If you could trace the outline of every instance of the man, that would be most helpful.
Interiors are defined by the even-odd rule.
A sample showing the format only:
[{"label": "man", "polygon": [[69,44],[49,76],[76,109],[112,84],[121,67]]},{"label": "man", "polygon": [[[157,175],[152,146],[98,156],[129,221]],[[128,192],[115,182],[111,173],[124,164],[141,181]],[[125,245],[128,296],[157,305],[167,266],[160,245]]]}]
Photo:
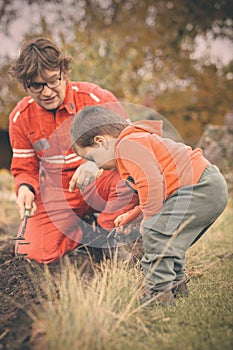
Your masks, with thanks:
[{"label": "man", "polygon": [[[53,42],[45,38],[26,41],[22,47],[19,57],[11,68],[10,74],[22,84],[29,96],[25,97],[19,102],[10,115],[9,133],[13,152],[11,171],[14,177],[17,197],[16,204],[22,220],[25,215],[25,210],[30,211],[30,216],[27,221],[24,240],[16,242],[16,253],[26,255],[28,259],[33,259],[40,263],[49,263],[56,260],[67,252],[74,250],[85,237],[82,231],[82,218],[87,214],[98,212],[98,225],[108,232],[114,227],[114,220],[117,216],[133,207],[137,201],[137,197],[120,181],[119,176],[116,171],[107,171],[101,172],[92,161],[81,165],[82,160],[72,151],[69,134],[70,124],[73,117],[83,106],[101,104],[108,108],[115,109],[126,119],[125,113],[114,95],[92,83],[82,82],[71,82],[69,78],[71,58],[64,55]],[[22,221],[19,233],[21,232],[24,221]]]}]

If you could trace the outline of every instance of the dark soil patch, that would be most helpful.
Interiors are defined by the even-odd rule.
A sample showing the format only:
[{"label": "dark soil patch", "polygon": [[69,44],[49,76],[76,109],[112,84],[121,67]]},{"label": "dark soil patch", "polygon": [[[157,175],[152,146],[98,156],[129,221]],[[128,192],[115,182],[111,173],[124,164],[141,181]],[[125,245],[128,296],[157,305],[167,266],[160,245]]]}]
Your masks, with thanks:
[{"label": "dark soil patch", "polygon": [[[23,257],[16,257],[14,254],[14,245],[13,236],[7,235],[2,229],[2,232],[6,238],[1,245],[0,250],[0,324],[0,349],[9,350],[27,350],[31,348],[30,340],[33,322],[29,315],[29,312],[33,306],[40,304],[42,300],[38,288],[43,279],[43,266],[34,263],[31,263]],[[49,269],[52,274],[59,273],[61,265],[60,262],[49,264]]]},{"label": "dark soil patch", "polygon": [[[31,262],[22,257],[16,257],[14,254],[14,242],[13,237],[16,235],[17,227],[0,228],[0,237],[1,241],[0,252],[0,350],[29,350],[33,348],[31,340],[33,321],[29,314],[33,307],[40,304],[43,300],[43,292],[40,288],[44,281],[44,269],[43,265],[36,264],[35,262]],[[93,271],[92,262],[98,263],[100,260],[99,252],[91,250],[88,254],[84,249],[68,257],[70,261],[75,263],[79,266],[86,267],[81,271],[86,275],[91,276]],[[51,276],[55,276],[61,273],[61,260],[54,263],[49,264],[49,269]],[[141,247],[139,243],[136,255],[140,255]],[[92,264],[90,261],[91,254]]]},{"label": "dark soil patch", "polygon": [[27,314],[27,312],[32,302],[36,302],[36,294],[27,271],[27,266],[29,263],[21,258],[15,257],[13,253],[14,242],[9,239],[1,247],[0,251],[1,255],[0,262],[0,274],[1,278],[0,291],[1,304],[0,305],[0,349],[14,350],[19,349],[25,350],[30,349],[29,343],[32,321]]}]

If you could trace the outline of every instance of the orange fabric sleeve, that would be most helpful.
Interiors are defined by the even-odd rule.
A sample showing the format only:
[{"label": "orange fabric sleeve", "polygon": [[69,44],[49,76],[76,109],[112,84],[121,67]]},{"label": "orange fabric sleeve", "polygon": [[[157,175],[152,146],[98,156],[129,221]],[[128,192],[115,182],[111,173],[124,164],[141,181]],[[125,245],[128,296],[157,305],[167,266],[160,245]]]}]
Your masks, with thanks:
[{"label": "orange fabric sleeve", "polygon": [[142,217],[142,212],[140,206],[137,206],[135,207],[126,213],[128,215],[121,221],[120,226],[125,226],[133,222],[135,223],[141,221]]},{"label": "orange fabric sleeve", "polygon": [[116,162],[119,173],[124,180],[127,180],[128,176],[132,177],[135,184],[135,188],[138,192],[141,210],[145,219],[150,217],[161,210],[165,198],[164,179],[160,168],[154,153],[151,149],[145,138],[141,139],[134,139],[134,140],[125,138],[118,143],[116,151]]}]

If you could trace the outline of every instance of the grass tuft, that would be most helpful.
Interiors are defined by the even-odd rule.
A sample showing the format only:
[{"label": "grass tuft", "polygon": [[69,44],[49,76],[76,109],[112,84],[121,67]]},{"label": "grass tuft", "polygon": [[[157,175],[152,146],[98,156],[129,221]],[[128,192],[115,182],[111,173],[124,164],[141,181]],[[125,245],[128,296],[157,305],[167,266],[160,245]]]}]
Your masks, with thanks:
[{"label": "grass tuft", "polygon": [[[121,349],[121,345],[118,346],[119,339],[127,337],[127,328],[135,329],[135,323],[142,332],[147,331],[142,318],[140,318],[141,308],[136,311],[138,306],[137,297],[137,286],[140,285],[142,277],[138,271],[137,267],[132,268],[120,261],[115,257],[110,261],[106,260],[99,265],[94,266],[94,275],[91,277],[81,273],[82,269],[79,268],[66,257],[61,268],[61,273],[59,277],[55,279],[51,276],[49,269],[45,267],[45,281],[43,289],[47,299],[41,306],[34,309],[32,316],[38,325],[40,334],[44,333],[46,341],[50,350],[70,349],[75,348],[85,350]],[[44,344],[41,348],[45,349]]]},{"label": "grass tuft", "polygon": [[139,306],[137,299],[143,279],[139,264],[124,263],[115,256],[111,261],[107,260],[98,265],[91,262],[93,274],[84,273],[85,268],[70,261],[68,257],[63,262],[61,266],[61,272],[55,276],[51,275],[47,266],[44,271],[43,296],[41,306],[34,309],[31,314],[34,320],[32,343],[32,350],[46,349],[53,350],[73,349],[92,350],[147,350],[157,348],[161,350],[223,350],[232,349],[233,339],[232,326],[233,322],[232,313],[233,298],[232,287],[233,236],[232,227],[232,201],[230,200],[224,213],[200,241],[190,249],[187,255],[187,272],[191,279],[189,286],[191,296],[187,299],[178,299],[176,307],[165,307],[149,305],[145,306]]}]

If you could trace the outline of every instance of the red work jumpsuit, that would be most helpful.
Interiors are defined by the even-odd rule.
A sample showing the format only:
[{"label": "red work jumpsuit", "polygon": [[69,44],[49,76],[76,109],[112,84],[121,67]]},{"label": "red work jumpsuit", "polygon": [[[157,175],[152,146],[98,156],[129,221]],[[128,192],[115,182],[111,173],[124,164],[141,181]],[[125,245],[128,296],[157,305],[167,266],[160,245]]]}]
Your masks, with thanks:
[{"label": "red work jumpsuit", "polygon": [[129,188],[124,185],[116,171],[106,171],[82,193],[78,189],[71,193],[68,190],[70,180],[76,169],[83,161],[73,151],[70,142],[70,124],[75,114],[84,106],[100,104],[112,109],[126,117],[119,103],[113,94],[91,83],[81,82],[70,82],[67,86],[66,96],[64,101],[54,113],[41,107],[29,96],[20,101],[10,115],[10,122],[9,131],[13,153],[11,171],[14,177],[16,194],[20,185],[29,184],[35,193],[35,200],[37,207],[36,215],[28,219],[27,227],[25,233],[25,238],[30,244],[17,246],[18,253],[27,254],[27,258],[35,260],[41,263],[49,263],[56,260],[67,252],[75,249],[82,239],[82,231],[80,225],[81,218],[86,214],[92,212],[99,212],[98,223],[102,228],[109,230],[114,227],[113,221],[120,214],[134,207],[138,200]]}]

